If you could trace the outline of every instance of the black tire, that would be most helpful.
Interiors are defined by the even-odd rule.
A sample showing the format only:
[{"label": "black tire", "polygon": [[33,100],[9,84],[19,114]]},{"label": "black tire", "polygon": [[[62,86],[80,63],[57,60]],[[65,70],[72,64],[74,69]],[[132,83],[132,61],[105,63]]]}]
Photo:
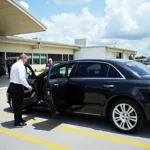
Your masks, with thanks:
[{"label": "black tire", "polygon": [[[141,128],[143,125],[145,121],[145,118],[143,112],[137,103],[135,102],[131,99],[121,98],[123,99],[120,99],[116,101],[111,105],[109,113],[109,119],[111,123],[116,130],[123,133],[130,133],[128,134],[134,133],[141,129]],[[116,124],[115,121],[115,119],[113,118],[118,117],[113,115],[115,111],[115,108],[119,108],[118,105],[120,104],[126,104],[125,107],[126,109],[130,107],[130,108],[132,107],[134,111],[133,110],[131,114],[130,112],[131,116],[133,112],[133,115],[136,115],[134,116],[133,117],[137,116],[136,121],[135,125],[134,122],[133,123],[130,119],[130,123],[134,124],[134,125],[132,129],[122,129],[121,127],[118,127],[119,122],[118,120]],[[128,121],[124,121],[120,120],[120,122],[124,123],[124,128],[126,125],[126,128],[128,128],[127,124],[128,125],[129,125]],[[124,119],[124,115],[123,117],[124,114],[122,114],[121,113],[121,118]],[[129,114],[130,113],[126,113],[127,117]],[[118,114],[114,114],[117,115],[120,117]]]}]

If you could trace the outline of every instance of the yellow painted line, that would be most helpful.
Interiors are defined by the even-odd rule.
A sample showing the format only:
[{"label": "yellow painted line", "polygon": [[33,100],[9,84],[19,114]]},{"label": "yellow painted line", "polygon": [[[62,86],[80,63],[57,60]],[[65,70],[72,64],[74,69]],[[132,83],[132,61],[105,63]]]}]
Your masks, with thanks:
[{"label": "yellow painted line", "polygon": [[[54,128],[59,129],[72,132],[77,133],[84,135],[89,135],[87,136],[95,137],[108,140],[117,142],[126,144],[131,145],[137,146],[139,147],[150,148],[150,144],[147,144],[139,142],[128,140],[123,139],[121,138],[117,138],[112,136],[102,135],[104,134],[99,134],[92,132],[82,130],[76,129],[70,127],[66,127],[61,125],[62,126],[53,125],[55,124],[42,123],[38,121],[34,120],[29,120],[30,123],[33,123],[40,124],[45,126],[54,127],[52,128],[56,127]],[[4,114],[0,114],[0,116],[5,116],[10,118],[14,118],[13,117],[12,115]]]},{"label": "yellow painted line", "polygon": [[51,143],[39,140],[39,139],[34,138],[20,134],[18,134],[18,133],[3,129],[0,128],[0,132],[11,136],[16,137],[20,139],[21,139],[32,142],[38,144],[48,147],[53,148],[57,150],[70,150],[72,149],[61,146]]},{"label": "yellow painted line", "polygon": [[6,99],[4,98],[0,98],[0,101],[6,101]]},{"label": "yellow painted line", "polygon": [[6,94],[8,92],[5,90],[0,90],[1,95],[2,94]]}]

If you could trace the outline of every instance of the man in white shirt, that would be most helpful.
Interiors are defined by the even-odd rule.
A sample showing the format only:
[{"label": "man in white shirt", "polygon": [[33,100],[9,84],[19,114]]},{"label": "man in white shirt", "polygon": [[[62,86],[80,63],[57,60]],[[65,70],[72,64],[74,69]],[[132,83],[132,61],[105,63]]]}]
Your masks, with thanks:
[{"label": "man in white shirt", "polygon": [[28,83],[26,79],[26,71],[24,65],[26,62],[27,64],[27,56],[25,54],[21,54],[19,59],[16,63],[12,65],[10,75],[10,90],[12,98],[12,101],[14,113],[14,121],[15,119],[14,125],[17,126],[24,126],[26,125],[26,121],[22,119],[22,105],[24,97],[24,91],[23,86],[27,88],[28,88],[28,90],[32,91],[32,88]]}]

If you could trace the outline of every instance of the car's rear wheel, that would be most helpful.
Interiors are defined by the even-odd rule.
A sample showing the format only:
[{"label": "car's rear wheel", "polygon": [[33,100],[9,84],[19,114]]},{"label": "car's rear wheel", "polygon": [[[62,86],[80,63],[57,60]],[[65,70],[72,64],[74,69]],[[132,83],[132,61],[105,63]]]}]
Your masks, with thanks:
[{"label": "car's rear wheel", "polygon": [[121,99],[113,103],[110,109],[109,116],[111,122],[114,127],[119,131],[125,133],[133,133],[137,131],[141,128],[144,123],[144,116],[142,111],[138,104],[130,99]]}]

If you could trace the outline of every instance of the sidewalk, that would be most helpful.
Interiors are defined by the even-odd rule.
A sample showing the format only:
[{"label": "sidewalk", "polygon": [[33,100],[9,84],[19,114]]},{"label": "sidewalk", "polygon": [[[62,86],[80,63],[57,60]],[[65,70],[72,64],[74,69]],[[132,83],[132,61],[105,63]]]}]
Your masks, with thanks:
[{"label": "sidewalk", "polygon": [[8,76],[2,76],[0,79],[0,90],[3,89],[7,88],[9,84],[9,80]]}]

